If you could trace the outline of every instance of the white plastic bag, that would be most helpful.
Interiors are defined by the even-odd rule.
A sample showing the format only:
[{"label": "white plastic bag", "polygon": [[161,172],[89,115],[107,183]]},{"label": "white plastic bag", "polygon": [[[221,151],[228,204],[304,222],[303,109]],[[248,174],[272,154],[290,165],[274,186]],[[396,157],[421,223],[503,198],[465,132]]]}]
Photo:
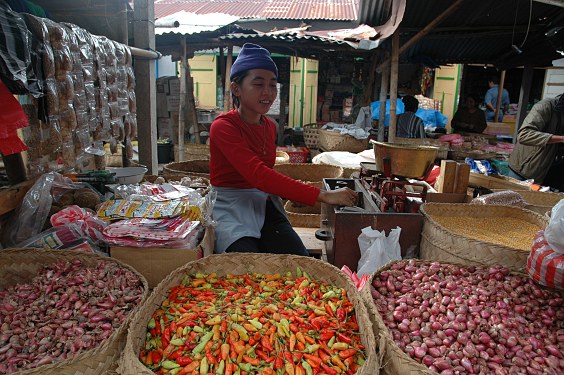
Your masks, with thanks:
[{"label": "white plastic bag", "polygon": [[564,254],[564,199],[562,199],[553,207],[552,211],[550,221],[544,232],[545,239],[554,251],[559,253]]},{"label": "white plastic bag", "polygon": [[370,227],[363,228],[358,239],[361,255],[358,265],[357,272],[359,276],[372,273],[382,266],[393,260],[401,260],[401,251],[399,241],[401,230],[400,226],[391,230],[387,238],[384,231],[375,230]]}]

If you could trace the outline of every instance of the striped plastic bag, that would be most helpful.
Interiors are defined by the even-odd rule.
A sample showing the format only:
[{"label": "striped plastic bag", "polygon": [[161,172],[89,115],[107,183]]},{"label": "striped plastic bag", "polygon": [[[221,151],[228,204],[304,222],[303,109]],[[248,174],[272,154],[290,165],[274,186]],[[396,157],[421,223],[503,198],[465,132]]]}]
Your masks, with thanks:
[{"label": "striped plastic bag", "polygon": [[532,279],[539,284],[544,286],[560,290],[564,290],[564,255],[553,250],[544,237],[544,230],[541,230],[535,235],[531,252],[528,257],[527,266],[527,272]]}]

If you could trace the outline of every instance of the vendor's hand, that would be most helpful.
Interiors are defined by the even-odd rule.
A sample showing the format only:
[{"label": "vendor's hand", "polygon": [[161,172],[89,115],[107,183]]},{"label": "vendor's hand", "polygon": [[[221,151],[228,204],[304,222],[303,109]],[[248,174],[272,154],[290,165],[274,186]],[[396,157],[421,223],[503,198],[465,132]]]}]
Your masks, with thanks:
[{"label": "vendor's hand", "polygon": [[318,197],[318,201],[329,204],[333,205],[344,206],[355,206],[357,202],[358,198],[358,193],[354,191],[349,188],[342,188],[328,191],[321,190]]}]

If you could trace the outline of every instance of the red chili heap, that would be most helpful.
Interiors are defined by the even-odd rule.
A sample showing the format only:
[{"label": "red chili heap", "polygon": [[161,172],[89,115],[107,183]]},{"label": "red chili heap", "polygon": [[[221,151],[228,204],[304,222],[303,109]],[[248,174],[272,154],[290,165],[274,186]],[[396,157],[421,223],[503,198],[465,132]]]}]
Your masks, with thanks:
[{"label": "red chili heap", "polygon": [[268,374],[310,375],[321,373],[333,375],[340,374],[354,374],[364,362],[364,354],[352,302],[346,296],[346,291],[312,279],[298,268],[297,279],[289,273],[285,276],[256,274],[228,275],[220,278],[214,273],[208,275],[197,274],[193,277],[186,277],[181,284],[170,289],[168,297],[156,311],[149,322],[145,345],[140,354],[141,361],[156,373],[177,375],[197,373],[226,375],[235,374]]},{"label": "red chili heap", "polygon": [[503,374],[523,373],[532,374],[555,374],[564,372],[564,309],[563,300],[558,293],[539,288],[531,279],[510,272],[506,268],[499,266],[489,268],[467,267],[410,260],[397,262],[374,277],[372,293],[376,305],[396,344],[414,359],[442,374],[488,373]]}]

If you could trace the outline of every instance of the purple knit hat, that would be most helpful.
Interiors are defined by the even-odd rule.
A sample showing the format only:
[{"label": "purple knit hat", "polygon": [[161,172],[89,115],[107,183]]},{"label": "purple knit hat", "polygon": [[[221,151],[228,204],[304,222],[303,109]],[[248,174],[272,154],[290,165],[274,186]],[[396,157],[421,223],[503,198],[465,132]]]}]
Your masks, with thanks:
[{"label": "purple knit hat", "polygon": [[248,70],[255,69],[263,69],[271,71],[278,77],[278,70],[276,65],[272,59],[268,50],[258,45],[250,43],[245,43],[240,51],[238,56],[232,66],[230,77],[231,82],[235,77]]}]

